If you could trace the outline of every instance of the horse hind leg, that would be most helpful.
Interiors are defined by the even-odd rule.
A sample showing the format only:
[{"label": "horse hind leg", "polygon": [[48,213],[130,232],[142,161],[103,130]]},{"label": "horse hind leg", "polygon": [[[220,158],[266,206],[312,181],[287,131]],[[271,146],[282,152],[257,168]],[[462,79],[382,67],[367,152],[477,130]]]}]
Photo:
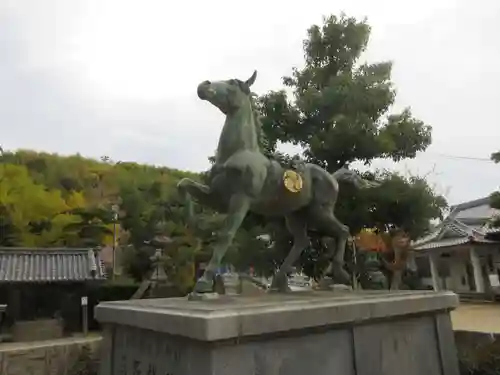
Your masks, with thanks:
[{"label": "horse hind leg", "polygon": [[[327,209],[321,208],[313,211],[312,219],[316,227],[326,236],[330,237],[330,239],[326,241],[327,255],[330,260],[330,264],[323,273],[321,279],[320,284],[325,285],[325,279],[329,274],[333,274],[334,280],[341,283],[346,284],[350,284],[350,275],[343,269],[346,245],[349,237],[349,228],[338,220],[333,213],[333,209]],[[337,239],[335,243],[331,240],[333,238]]]},{"label": "horse hind leg", "polygon": [[297,260],[304,249],[308,247],[310,243],[307,233],[307,226],[304,218],[297,213],[296,213],[286,217],[286,224],[288,230],[293,237],[293,246],[280,268],[272,280],[271,291],[276,291],[282,293],[287,292],[290,290],[288,286],[288,277],[287,275],[293,265]]}]

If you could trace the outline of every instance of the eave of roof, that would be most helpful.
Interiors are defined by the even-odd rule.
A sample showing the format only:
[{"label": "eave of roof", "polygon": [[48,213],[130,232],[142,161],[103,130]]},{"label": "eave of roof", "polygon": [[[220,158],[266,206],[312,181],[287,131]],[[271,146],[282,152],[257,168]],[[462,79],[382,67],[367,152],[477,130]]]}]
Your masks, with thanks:
[{"label": "eave of roof", "polygon": [[104,266],[98,254],[91,249],[59,248],[0,248],[0,283],[27,283],[80,282],[99,281],[107,279]]},{"label": "eave of roof", "polygon": [[487,204],[490,202],[490,197],[488,196],[489,197],[485,197],[465,202],[449,207],[451,211],[462,211],[471,208]]},{"label": "eave of roof", "polygon": [[466,244],[500,244],[500,242],[492,240],[476,238],[472,237],[461,237],[459,238],[451,238],[443,239],[436,241],[429,242],[421,245],[413,246],[413,251],[421,251],[434,249],[439,248],[445,248],[465,245]]},{"label": "eave of roof", "polygon": [[[488,237],[489,235],[500,232],[500,228],[490,228],[486,225],[479,227],[468,226],[459,220],[452,218],[447,218],[436,230],[436,231],[412,243],[412,248],[415,250],[422,250],[454,246],[462,245],[468,243],[480,243],[487,244],[500,243]],[[457,235],[453,238],[444,238],[444,234],[450,231]]]}]

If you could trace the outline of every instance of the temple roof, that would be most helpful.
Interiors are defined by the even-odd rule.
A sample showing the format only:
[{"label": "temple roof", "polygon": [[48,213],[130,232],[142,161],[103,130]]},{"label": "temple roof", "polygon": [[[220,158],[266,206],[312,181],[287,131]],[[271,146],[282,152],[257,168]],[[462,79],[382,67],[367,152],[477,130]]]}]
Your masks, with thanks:
[{"label": "temple roof", "polygon": [[104,280],[106,277],[105,269],[98,253],[88,248],[83,249],[65,248],[49,248],[45,249],[37,248],[5,248],[0,248],[0,283],[17,283],[22,282],[26,283],[49,282],[83,282],[93,280]]},{"label": "temple roof", "polygon": [[500,243],[498,240],[494,239],[492,235],[500,233],[500,228],[492,228],[488,225],[494,217],[500,214],[500,210],[493,209],[489,205],[489,196],[471,201],[462,203],[451,207],[451,212],[437,227],[433,232],[413,242],[412,246],[414,250],[419,251],[438,248],[451,247],[471,243],[491,244]]}]

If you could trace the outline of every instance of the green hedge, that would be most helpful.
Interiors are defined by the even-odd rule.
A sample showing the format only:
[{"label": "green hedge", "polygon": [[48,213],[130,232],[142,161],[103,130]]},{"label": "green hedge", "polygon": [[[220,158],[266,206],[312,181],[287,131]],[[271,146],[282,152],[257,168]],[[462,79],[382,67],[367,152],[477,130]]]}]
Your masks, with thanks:
[{"label": "green hedge", "polygon": [[109,301],[126,300],[130,299],[137,290],[141,284],[135,283],[126,283],[122,284],[112,283],[106,283],[92,290],[88,297],[99,302],[104,301]]},{"label": "green hedge", "polygon": [[455,331],[455,336],[460,366],[460,375],[500,375],[500,335],[477,332]]}]

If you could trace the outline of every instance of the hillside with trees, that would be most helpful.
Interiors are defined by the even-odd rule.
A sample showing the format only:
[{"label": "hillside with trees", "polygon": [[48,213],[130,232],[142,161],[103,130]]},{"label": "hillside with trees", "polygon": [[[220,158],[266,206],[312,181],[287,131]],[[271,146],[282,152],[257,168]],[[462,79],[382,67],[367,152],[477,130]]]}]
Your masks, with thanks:
[{"label": "hillside with trees", "polygon": [[[128,162],[113,161],[106,156],[97,161],[79,155],[63,156],[26,150],[16,151],[4,150],[0,160],[0,246],[93,246],[111,244],[113,223],[119,227],[119,245],[127,249],[125,270],[134,278],[140,279],[150,265],[151,250],[144,244],[160,235],[172,240],[166,247],[164,263],[168,273],[180,283],[190,284],[193,260],[206,259],[210,253],[210,243],[221,219],[220,215],[197,206],[198,223],[194,229],[187,225],[175,186],[183,176],[203,180],[204,175]],[[409,107],[398,113],[391,112],[396,93],[391,77],[392,64],[388,62],[367,63],[360,60],[369,40],[370,28],[365,20],[361,21],[341,15],[324,18],[323,24],[310,26],[304,44],[305,63],[282,81],[291,96],[283,89],[269,92],[257,98],[262,124],[262,146],[266,154],[286,162],[292,157],[278,152],[278,143],[292,143],[301,146],[304,151],[300,158],[320,165],[330,172],[359,161],[369,166],[374,159],[383,158],[397,161],[414,157],[431,144],[431,127],[413,116]],[[440,218],[447,201],[420,176],[403,176],[393,172],[372,170],[364,175],[381,182],[380,187],[368,190],[358,190],[342,182],[336,215],[356,233],[367,227],[386,231],[391,227],[403,228],[414,239],[428,232],[430,219]],[[270,275],[281,262],[290,247],[290,239],[280,220],[272,222],[249,214],[227,256],[227,261],[243,271],[252,266],[257,273]],[[300,265],[311,276],[321,271],[321,241],[313,234],[313,247],[305,252]],[[112,206],[118,207],[116,218]]]},{"label": "hillside with trees", "polygon": [[[111,246],[113,242],[113,224],[117,226],[118,244],[130,250],[125,253],[129,263],[124,267],[135,278],[140,279],[149,267],[152,250],[144,244],[159,234],[172,237],[180,249],[187,243],[194,243],[193,233],[186,231],[178,205],[175,186],[179,179],[186,176],[193,178],[200,177],[195,174],[162,167],[156,167],[127,162],[113,162],[108,156],[95,161],[78,155],[65,157],[54,154],[42,153],[25,150],[10,152],[5,149],[0,158],[0,246],[33,247],[68,247]],[[114,206],[118,207],[115,224]],[[171,249],[173,253],[179,252],[172,244]]]}]

